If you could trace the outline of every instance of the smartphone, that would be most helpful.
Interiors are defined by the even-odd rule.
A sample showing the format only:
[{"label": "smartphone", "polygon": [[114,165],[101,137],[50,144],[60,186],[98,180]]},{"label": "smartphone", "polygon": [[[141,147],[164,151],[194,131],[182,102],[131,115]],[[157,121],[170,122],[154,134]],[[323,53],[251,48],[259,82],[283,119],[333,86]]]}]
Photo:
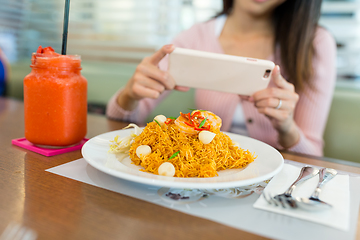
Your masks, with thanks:
[{"label": "smartphone", "polygon": [[275,66],[275,65],[272,61],[259,59],[236,56],[181,48],[176,48],[169,56],[169,66],[168,70],[178,86],[184,86],[188,87],[226,92],[249,96],[258,91],[267,87],[271,78],[271,74]]}]

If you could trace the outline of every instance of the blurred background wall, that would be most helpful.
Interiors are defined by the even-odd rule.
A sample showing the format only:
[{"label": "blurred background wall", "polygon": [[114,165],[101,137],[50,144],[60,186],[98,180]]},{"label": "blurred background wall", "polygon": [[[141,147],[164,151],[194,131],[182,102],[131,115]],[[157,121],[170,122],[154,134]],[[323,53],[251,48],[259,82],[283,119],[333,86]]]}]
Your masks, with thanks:
[{"label": "blurred background wall", "polygon": [[[67,54],[80,54],[83,61],[83,75],[89,80],[89,101],[92,107],[98,107],[97,111],[103,111],[103,107],[111,95],[127,81],[142,58],[151,54],[163,45],[169,43],[174,36],[182,30],[189,28],[193,23],[210,19],[221,7],[221,1],[217,0],[117,0],[71,0],[70,5],[70,17]],[[0,46],[4,51],[11,62],[13,69],[8,89],[9,95],[22,99],[22,79],[30,71],[29,66],[32,51],[36,51],[39,45],[46,46],[52,46],[57,52],[61,52],[61,45],[64,10],[64,1],[54,0],[0,0]]]},{"label": "blurred background wall", "polygon": [[[114,92],[125,84],[142,58],[151,54],[161,46],[170,42],[173,37],[181,31],[188,28],[196,22],[205,21],[214,16],[222,7],[222,0],[72,0],[70,4],[70,17],[67,54],[78,54],[82,56],[83,75],[88,79],[89,85],[88,95],[89,111],[101,114],[105,112],[105,104]],[[325,151],[328,156],[355,161],[360,161],[360,148],[355,152],[349,150],[352,145],[360,142],[360,73],[360,0],[328,0],[323,2],[320,24],[328,29],[335,37],[338,47],[337,66],[338,78],[333,103],[325,136],[326,144]],[[22,80],[30,71],[29,67],[31,55],[39,46],[52,46],[57,52],[61,52],[61,45],[64,9],[64,0],[0,0],[0,47],[6,55],[11,64],[11,71],[7,94],[10,97],[22,99]],[[175,92],[154,111],[153,115],[160,113],[175,115],[180,111],[186,111],[187,107],[193,107],[193,97],[190,90],[187,94]]]},{"label": "blurred background wall", "polygon": [[[221,7],[221,1],[217,0],[140,0],[72,0],[70,6],[69,45],[69,52],[82,54],[85,59],[121,61],[136,61],[147,55],[149,50],[156,48],[170,41],[178,32],[189,27],[195,22],[207,20],[215,14]],[[10,49],[15,47],[19,52],[11,52],[12,57],[26,58],[40,45],[50,45],[59,51],[61,44],[61,38],[63,17],[64,1],[54,0],[0,0],[0,30],[2,34],[13,35],[16,45],[2,46]]]}]

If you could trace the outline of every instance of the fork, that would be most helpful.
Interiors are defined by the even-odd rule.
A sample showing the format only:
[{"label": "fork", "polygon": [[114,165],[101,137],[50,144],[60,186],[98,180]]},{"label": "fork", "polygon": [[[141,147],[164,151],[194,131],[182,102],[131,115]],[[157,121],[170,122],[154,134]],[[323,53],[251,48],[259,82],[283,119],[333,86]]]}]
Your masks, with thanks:
[{"label": "fork", "polygon": [[12,222],[12,223],[9,224],[1,235],[0,238],[0,240],[35,240],[37,237],[37,235],[35,231],[27,227],[23,226],[20,224]]},{"label": "fork", "polygon": [[290,207],[293,208],[297,208],[297,205],[295,201],[292,196],[292,193],[298,184],[303,182],[313,177],[319,173],[319,170],[309,166],[304,166],[301,170],[299,176],[284,193],[273,196],[264,192],[263,191],[263,196],[266,201],[271,205],[280,206],[284,208]]}]

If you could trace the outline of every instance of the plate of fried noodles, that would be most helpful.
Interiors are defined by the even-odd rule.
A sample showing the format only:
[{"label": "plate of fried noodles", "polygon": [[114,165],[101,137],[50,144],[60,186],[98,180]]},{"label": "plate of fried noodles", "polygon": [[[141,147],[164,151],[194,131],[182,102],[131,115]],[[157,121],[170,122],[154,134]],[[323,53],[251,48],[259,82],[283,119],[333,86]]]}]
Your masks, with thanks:
[{"label": "plate of fried noodles", "polygon": [[282,169],[284,162],[282,155],[273,147],[265,143],[255,139],[237,134],[220,131],[221,119],[211,112],[203,110],[194,110],[188,113],[182,113],[176,118],[168,118],[163,115],[158,115],[144,127],[140,128],[135,124],[131,124],[123,129],[101,134],[87,141],[82,148],[82,155],[91,166],[107,174],[123,179],[144,184],[162,187],[208,189],[215,189],[247,186],[271,179],[275,175]]}]

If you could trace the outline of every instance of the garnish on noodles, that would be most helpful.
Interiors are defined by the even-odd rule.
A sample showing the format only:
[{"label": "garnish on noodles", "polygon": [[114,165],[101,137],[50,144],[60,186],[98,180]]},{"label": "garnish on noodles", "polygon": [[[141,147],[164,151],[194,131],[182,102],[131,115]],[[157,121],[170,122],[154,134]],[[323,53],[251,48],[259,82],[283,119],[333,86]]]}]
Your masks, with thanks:
[{"label": "garnish on noodles", "polygon": [[[128,153],[133,163],[143,167],[142,171],[166,176],[185,177],[212,177],[217,176],[219,170],[242,168],[255,160],[256,156],[248,150],[242,149],[237,142],[232,141],[230,137],[220,131],[222,122],[220,118],[211,112],[202,110],[195,110],[190,113],[180,113],[179,117],[175,119],[166,117],[162,115],[155,117],[154,121],[147,124],[141,133],[135,124],[130,125],[136,128],[136,133],[119,140],[117,136],[110,146],[110,151],[114,153],[120,152],[124,152]],[[117,146],[124,145],[122,148]]]}]

